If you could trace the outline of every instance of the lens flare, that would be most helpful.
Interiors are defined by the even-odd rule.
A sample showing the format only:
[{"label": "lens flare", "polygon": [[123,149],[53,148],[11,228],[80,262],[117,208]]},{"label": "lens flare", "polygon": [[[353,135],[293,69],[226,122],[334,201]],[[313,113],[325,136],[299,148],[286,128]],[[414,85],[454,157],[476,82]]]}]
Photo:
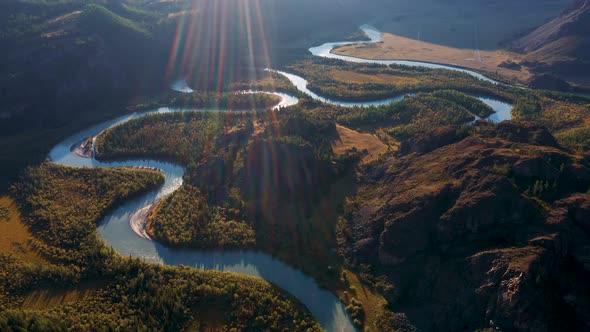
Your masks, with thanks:
[{"label": "lens flare", "polygon": [[[240,1],[208,1],[196,0],[183,7],[179,8],[179,12],[170,15],[168,19],[175,20],[176,26],[169,54],[166,74],[168,80],[183,78],[187,80],[192,89],[215,92],[218,96],[227,91],[230,84],[235,81],[255,81],[264,76],[273,75],[265,73],[263,69],[272,67],[271,62],[268,24],[263,14],[269,5],[258,0]],[[274,89],[274,85],[270,79],[269,88]]]}]

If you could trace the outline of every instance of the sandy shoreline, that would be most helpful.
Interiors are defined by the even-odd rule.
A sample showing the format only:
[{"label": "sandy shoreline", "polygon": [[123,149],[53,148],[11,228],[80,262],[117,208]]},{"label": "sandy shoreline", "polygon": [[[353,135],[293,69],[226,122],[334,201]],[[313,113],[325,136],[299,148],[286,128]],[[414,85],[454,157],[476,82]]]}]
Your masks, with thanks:
[{"label": "sandy shoreline", "polygon": [[146,227],[147,227],[148,217],[152,210],[152,209],[156,203],[145,206],[139,210],[134,213],[131,217],[129,222],[132,229],[135,233],[141,237],[146,239],[151,240],[151,238],[147,232]]},{"label": "sandy shoreline", "polygon": [[71,151],[76,155],[83,158],[91,158],[93,157],[92,148],[88,148],[87,146],[88,138],[85,138],[82,143],[75,147],[73,147]]}]

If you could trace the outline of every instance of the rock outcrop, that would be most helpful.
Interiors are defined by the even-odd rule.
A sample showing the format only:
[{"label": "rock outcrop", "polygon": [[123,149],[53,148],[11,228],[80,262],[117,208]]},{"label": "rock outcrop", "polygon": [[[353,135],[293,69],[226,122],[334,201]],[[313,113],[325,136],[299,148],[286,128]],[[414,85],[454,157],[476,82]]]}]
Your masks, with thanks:
[{"label": "rock outcrop", "polygon": [[346,223],[341,250],[351,266],[368,271],[375,277],[384,277],[394,285],[396,291],[386,294],[392,310],[405,313],[420,331],[471,331],[481,328],[496,328],[509,331],[583,330],[589,328],[590,307],[586,306],[590,297],[583,279],[590,276],[590,195],[584,194],[590,186],[590,171],[587,161],[564,150],[545,129],[535,124],[506,122],[496,125],[481,122],[475,124],[470,135],[458,141],[449,140],[446,130],[438,130],[414,141],[433,143],[425,145],[408,143],[409,148],[363,168],[364,184],[347,208]]}]

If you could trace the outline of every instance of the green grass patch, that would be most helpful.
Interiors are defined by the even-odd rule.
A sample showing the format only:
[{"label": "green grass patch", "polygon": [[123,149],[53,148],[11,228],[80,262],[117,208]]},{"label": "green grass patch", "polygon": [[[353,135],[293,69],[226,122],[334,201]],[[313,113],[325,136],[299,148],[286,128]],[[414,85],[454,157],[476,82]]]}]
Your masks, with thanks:
[{"label": "green grass patch", "polygon": [[556,134],[555,136],[559,143],[563,145],[574,149],[580,151],[586,151],[590,149],[590,127],[583,127],[579,128],[575,128],[563,131]]}]

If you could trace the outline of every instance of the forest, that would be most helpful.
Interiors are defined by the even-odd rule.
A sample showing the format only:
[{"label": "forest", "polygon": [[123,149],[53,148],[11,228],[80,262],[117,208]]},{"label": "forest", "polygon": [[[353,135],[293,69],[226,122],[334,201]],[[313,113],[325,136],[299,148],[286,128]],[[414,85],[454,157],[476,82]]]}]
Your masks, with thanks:
[{"label": "forest", "polygon": [[556,138],[564,145],[572,147],[576,150],[582,152],[590,150],[590,127],[582,127],[563,131],[556,135]]},{"label": "forest", "polygon": [[116,159],[132,157],[153,157],[177,161],[191,169],[195,168],[201,160],[216,153],[226,145],[237,144],[243,144],[241,139],[254,129],[253,121],[259,121],[251,112],[222,112],[194,111],[192,112],[178,112],[167,114],[155,114],[130,121],[126,124],[109,129],[98,137],[96,157],[100,159]]},{"label": "forest", "polygon": [[[136,157],[150,157],[176,161],[188,167],[187,173],[192,174],[199,164],[211,156],[220,157],[226,156],[234,158],[239,149],[243,149],[251,139],[263,142],[274,141],[289,145],[310,147],[312,155],[320,159],[331,158],[331,142],[336,136],[334,122],[317,120],[304,114],[304,110],[296,106],[283,111],[241,112],[192,111],[163,114],[154,114],[136,119],[110,129],[98,136],[96,156],[100,160]],[[233,165],[233,161],[224,163]],[[207,171],[206,166],[202,171]]]},{"label": "forest", "polygon": [[[437,134],[451,133],[452,139],[495,140],[497,127],[509,136],[497,160],[482,167],[481,174],[507,180],[519,194],[545,209],[559,196],[571,189],[588,190],[578,164],[561,161],[551,149],[530,148],[548,137],[543,130],[531,131],[531,141],[516,143],[525,129],[473,121],[494,111],[474,96],[488,96],[514,104],[513,116],[517,122],[535,121],[546,127],[563,146],[581,153],[590,148],[590,99],[556,92],[518,89],[481,81],[460,72],[411,67],[358,64],[306,56],[307,47],[343,37],[358,25],[351,18],[337,15],[345,6],[334,6],[336,1],[271,1],[263,9],[251,7],[254,22],[262,22],[256,15],[268,17],[249,39],[235,5],[219,16],[218,4],[194,9],[190,1],[104,0],[7,0],[0,3],[0,46],[7,51],[0,55],[0,88],[5,92],[0,99],[0,185],[27,164],[31,164],[11,187],[9,195],[16,200],[36,261],[0,252],[0,331],[137,330],[321,331],[321,327],[298,301],[264,280],[235,274],[153,264],[120,255],[101,240],[96,229],[103,215],[118,205],[163,185],[161,172],[132,169],[76,169],[43,162],[50,147],[77,130],[119,115],[162,107],[212,109],[149,115],[107,130],[97,138],[97,159],[103,161],[133,158],[154,158],[178,163],[186,168],[183,186],[151,207],[146,231],[155,240],[174,248],[262,250],[296,267],[339,296],[357,327],[385,330],[406,320],[390,311],[400,299],[413,297],[398,284],[379,276],[364,262],[340,252],[358,229],[371,233],[354,250],[362,250],[402,232],[377,234],[378,228],[392,226],[391,210],[360,207],[369,201],[358,188],[375,184],[375,201],[386,201],[389,193],[407,185],[450,178],[443,173],[416,171],[416,176],[430,177],[406,180],[393,172],[413,165],[396,163],[398,158],[424,165],[412,145],[438,146]],[[347,101],[366,101],[407,94],[401,102],[366,108],[346,108],[312,101],[281,75],[261,69],[267,67],[289,70],[308,79],[310,89],[324,96]],[[353,147],[340,156],[334,156],[332,145],[341,140],[339,128],[384,141],[387,151],[368,164],[358,163],[367,152]],[[240,93],[246,90],[281,91],[300,97],[298,106],[270,111],[281,99],[276,95]],[[196,44],[173,44],[176,35],[187,35],[192,18],[205,31]],[[556,174],[554,178],[518,175],[516,169],[525,173],[532,160]],[[196,91],[183,94],[169,91],[170,82],[184,76]],[[356,212],[365,219],[377,219],[381,224],[353,228],[345,222]],[[295,17],[313,6],[314,10],[304,24],[269,14],[274,11]],[[514,170],[502,159],[505,155],[530,157]],[[466,151],[461,146],[436,161],[445,172],[444,162]],[[429,207],[435,186],[429,186],[418,208]],[[0,222],[14,218],[13,209],[0,206]],[[381,259],[380,253],[371,252],[368,259]],[[413,199],[409,189],[398,197]],[[427,212],[416,219],[432,220]],[[396,174],[382,182],[381,174]],[[227,21],[226,30],[214,28]],[[480,190],[477,181],[468,190]],[[399,185],[386,185],[399,177]],[[475,154],[486,150],[475,146]],[[449,208],[445,197],[440,205]],[[348,39],[364,38],[358,33]]]},{"label": "forest", "polygon": [[[14,184],[11,189],[12,195],[17,201],[27,216],[25,221],[35,234],[34,247],[45,256],[53,261],[80,266],[88,265],[87,258],[97,255],[101,248],[95,235],[96,223],[107,210],[131,197],[157,187],[163,183],[163,174],[153,171],[140,173],[134,170],[124,169],[115,171],[104,169],[80,169],[55,166],[46,162],[37,167],[32,167],[26,170],[20,181]],[[79,213],[80,207],[84,207],[84,214]],[[73,200],[78,204],[70,204]]]},{"label": "forest", "polygon": [[[191,326],[217,326],[226,330],[321,330],[301,304],[281,293],[273,286],[260,279],[236,274],[151,264],[135,259],[121,257],[99,240],[96,233],[96,224],[101,216],[118,201],[147,190],[160,183],[162,175],[154,171],[123,169],[75,169],[46,163],[28,170],[12,190],[25,215],[24,222],[31,228],[38,252],[48,263],[29,263],[0,253],[0,328],[17,331],[21,328],[40,331],[47,330],[60,331],[66,329],[70,331],[148,329],[153,330],[176,331]],[[71,302],[64,302],[40,311],[27,309],[25,302],[36,290],[55,289],[64,291],[80,289],[85,284],[92,285],[90,294]]]},{"label": "forest", "polygon": [[[319,279],[337,279],[337,274],[324,271],[327,265],[337,266],[337,259],[329,253],[334,244],[330,225],[335,224],[339,203],[348,189],[335,194],[333,190],[343,182],[351,181],[350,166],[354,159],[338,158],[333,157],[331,145],[338,136],[334,122],[316,119],[300,107],[296,106],[280,111],[250,112],[189,112],[152,115],[130,121],[107,131],[97,139],[98,158],[105,160],[130,157],[161,158],[174,161],[186,166],[185,183],[181,189],[159,203],[151,213],[148,231],[156,239],[174,247],[218,248],[233,247],[255,247],[269,252],[305,270],[314,270]],[[328,206],[335,211],[332,220],[319,219],[320,211]]]},{"label": "forest", "polygon": [[409,96],[398,102],[387,105],[353,109],[347,114],[338,115],[338,122],[354,128],[373,128],[377,126],[382,128],[397,140],[402,141],[442,126],[454,125],[455,126],[462,126],[476,119],[473,114],[489,114],[489,107],[477,99],[454,91],[446,91],[442,90],[432,93],[419,93],[414,96]]},{"label": "forest", "polygon": [[281,74],[272,71],[262,70],[256,70],[256,75],[257,79],[253,80],[249,79],[239,80],[230,84],[230,91],[246,91],[250,90],[265,91],[273,91],[286,93],[293,96],[297,96],[302,94],[286,77]]},{"label": "forest", "polygon": [[[318,256],[318,252],[329,252],[334,240],[323,241],[322,249],[311,251],[305,247],[318,246],[312,229],[336,224],[337,216],[321,227],[314,215],[321,204],[332,204],[335,211],[340,209],[341,200],[331,202],[327,197],[338,181],[348,182],[344,164],[358,159],[335,159],[330,146],[336,137],[334,122],[363,131],[374,132],[378,129],[393,140],[402,142],[441,127],[453,126],[460,130],[475,119],[475,115],[485,117],[492,113],[491,108],[476,98],[455,90],[437,90],[432,92],[421,92],[389,105],[364,108],[347,108],[323,104],[302,97],[300,105],[280,111],[250,112],[188,112],[147,116],[110,129],[98,138],[98,158],[106,160],[133,157],[160,158],[178,162],[187,167],[184,187],[158,204],[151,213],[148,231],[155,238],[171,246],[205,248],[250,247],[263,248],[310,273],[327,283],[332,283],[336,275],[320,272],[318,261],[329,261],[337,267],[338,262],[323,254],[324,258],[313,261],[308,257]],[[517,99],[514,114],[524,120],[553,116],[549,109],[549,102],[583,106],[582,101],[559,94],[514,92]],[[236,232],[228,231],[228,225],[242,231]],[[325,238],[331,239],[330,231],[326,227]],[[270,239],[266,236],[269,232],[277,235]],[[567,108],[572,113],[576,108]]]},{"label": "forest", "polygon": [[[88,126],[126,113],[129,106],[149,103],[153,96],[167,91],[172,81],[184,77],[194,78],[189,84],[196,90],[208,92],[233,91],[232,84],[245,82],[261,76],[253,73],[253,68],[277,67],[306,53],[305,46],[300,39],[321,28],[323,39],[342,38],[357,28],[358,24],[340,16],[347,12],[346,8],[334,9],[335,1],[276,1],[262,7],[262,13],[255,8],[257,1],[247,1],[252,22],[264,20],[266,29],[254,29],[255,38],[246,38],[245,20],[239,17],[241,6],[227,6],[227,12],[218,10],[217,2],[198,1],[94,0],[2,0],[0,4],[0,60],[0,88],[3,92],[0,99],[0,191],[4,192],[19,171],[30,165],[42,162],[48,150],[62,139]],[[174,46],[175,34],[188,35],[193,20],[205,31],[199,45],[184,42]],[[273,13],[289,12],[307,17],[306,24],[275,19]],[[212,52],[215,38],[226,41],[223,54]],[[180,65],[181,59],[189,57],[195,62],[191,66]],[[229,25],[227,30],[214,29],[221,20]],[[169,62],[177,54],[178,64]],[[30,89],[33,81],[36,89]],[[308,11],[313,7],[313,16]],[[249,48],[254,52],[243,52]]]},{"label": "forest", "polygon": [[175,107],[185,107],[204,108],[218,110],[229,110],[233,111],[248,110],[264,110],[269,109],[277,105],[281,101],[280,97],[275,95],[262,93],[245,93],[238,91],[234,93],[224,93],[220,94],[195,92],[186,94],[178,94],[166,104]]},{"label": "forest", "polygon": [[333,99],[349,101],[367,101],[384,99],[409,93],[426,92],[437,90],[456,90],[470,94],[490,96],[503,100],[512,101],[516,89],[496,85],[492,83],[480,80],[470,75],[456,71],[396,65],[363,64],[346,62],[341,60],[313,57],[308,57],[286,67],[288,70],[306,78],[309,83],[308,88],[321,95]]},{"label": "forest", "polygon": [[[515,120],[524,121],[535,121],[541,123],[555,133],[560,142],[568,147],[577,149],[581,146],[570,139],[565,139],[568,135],[573,135],[572,129],[576,128],[575,134],[577,142],[588,139],[586,128],[590,116],[587,111],[590,106],[590,99],[580,96],[556,91],[519,89],[500,84],[498,85],[477,79],[461,72],[404,66],[350,63],[334,59],[308,57],[287,66],[286,70],[291,71],[306,78],[309,83],[308,88],[320,95],[339,100],[364,101],[384,99],[405,94],[435,93],[437,98],[449,100],[468,109],[478,116],[489,114],[484,105],[477,106],[473,101],[463,105],[458,95],[465,94],[490,97],[513,104],[512,114]],[[360,109],[352,111],[334,106],[316,105],[312,101],[311,108],[315,108],[314,115],[323,119],[336,119],[343,122]],[[408,132],[417,132],[413,125],[411,128],[399,128],[390,134],[398,134],[400,138],[407,138]],[[367,119],[375,116],[373,109],[366,115]],[[441,90],[455,91],[452,96],[446,91],[444,97]],[[375,128],[366,127],[362,129],[370,131]],[[320,108],[330,113],[323,115]],[[395,104],[384,106],[395,108]],[[562,135],[561,131],[570,131]]]},{"label": "forest", "polygon": [[211,248],[246,248],[253,247],[256,242],[255,233],[251,226],[242,217],[242,207],[232,208],[241,202],[241,197],[234,191],[238,188],[233,188],[233,195],[229,195],[226,202],[221,206],[210,204],[208,195],[193,186],[185,185],[158,204],[156,209],[151,214],[148,231],[151,237],[158,239],[169,246],[178,247],[189,247],[206,249]]}]

